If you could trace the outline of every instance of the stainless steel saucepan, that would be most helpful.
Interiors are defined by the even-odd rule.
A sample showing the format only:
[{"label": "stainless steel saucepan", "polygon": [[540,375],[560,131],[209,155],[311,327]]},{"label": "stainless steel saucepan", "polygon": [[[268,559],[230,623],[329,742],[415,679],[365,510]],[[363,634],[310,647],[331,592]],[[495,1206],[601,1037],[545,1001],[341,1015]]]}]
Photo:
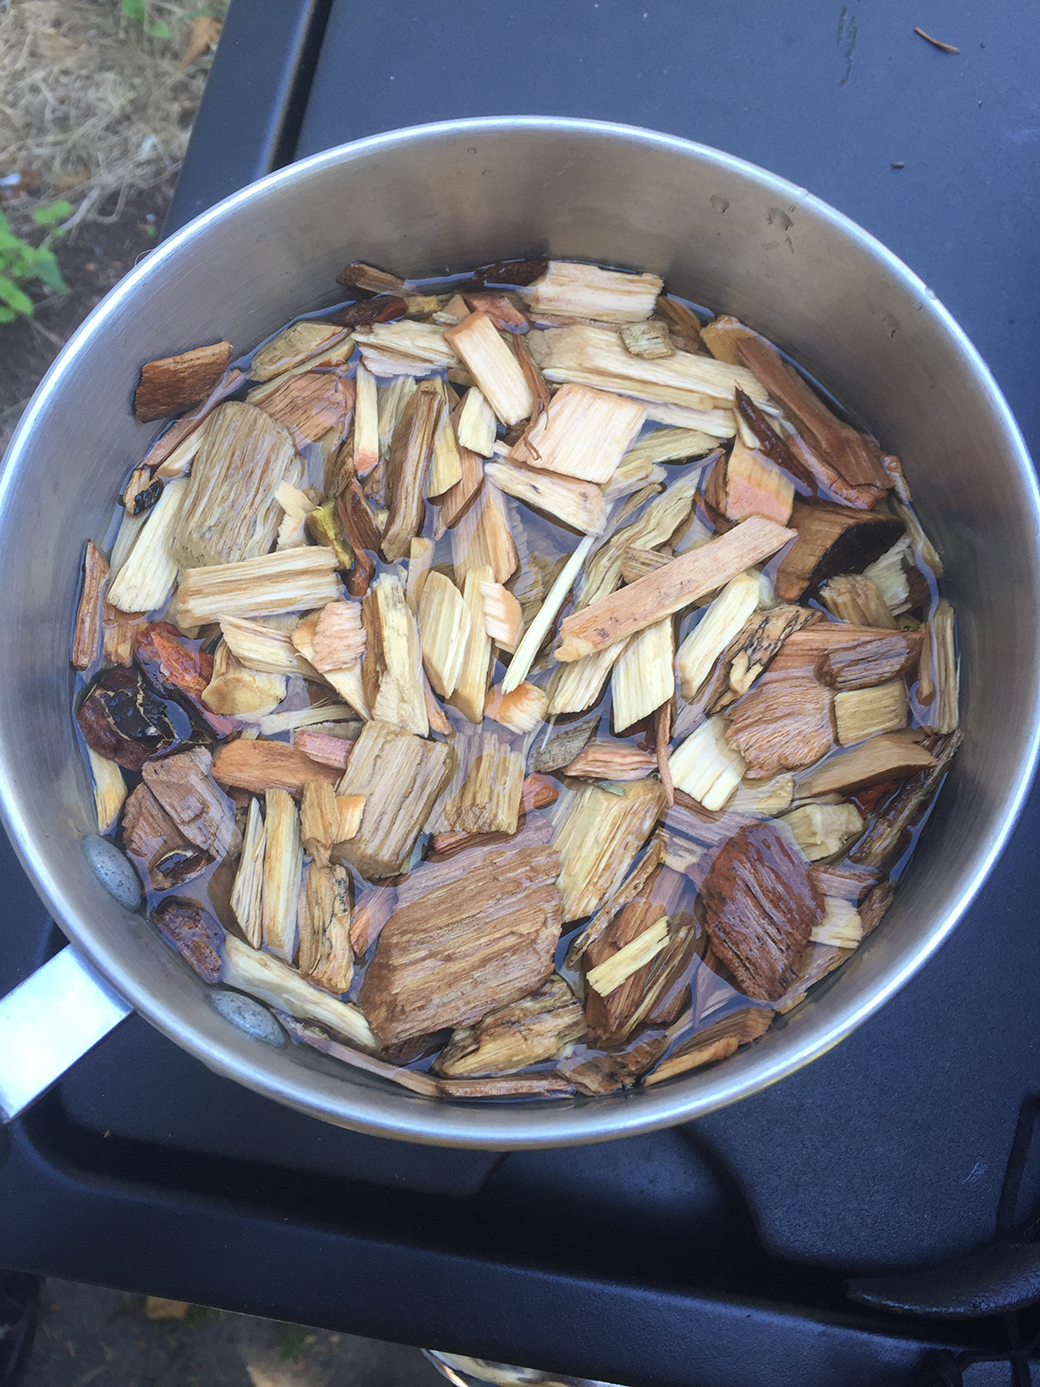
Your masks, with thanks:
[{"label": "stainless steel saucepan", "polygon": [[[31,878],[73,945],[0,1006],[0,1100],[9,1115],[130,1008],[217,1072],[307,1114],[357,1130],[422,1142],[506,1148],[584,1142],[628,1135],[696,1117],[776,1081],[837,1043],[897,991],[949,934],[994,862],[1026,793],[1037,745],[1040,624],[1038,620],[1038,498],[1029,458],[1003,399],[979,356],[927,287],[874,239],[802,189],[718,151],[638,129],[556,118],[453,121],[362,140],[284,169],[223,202],[162,244],[106,298],[64,349],[22,419],[0,475],[0,576],[4,636],[0,666],[0,800],[8,832]],[[903,458],[918,511],[947,562],[946,586],[960,619],[965,744],[886,922],[842,969],[754,1046],[715,1067],[647,1089],[607,1097],[509,1106],[452,1104],[418,1097],[299,1047],[275,1048],[236,1029],[146,919],[117,905],[90,872],[81,845],[92,829],[92,797],[72,733],[69,641],[83,543],[104,533],[118,485],[156,430],[134,422],[129,405],[142,362],[223,338],[245,351],[289,318],[335,301],[337,273],[347,261],[368,261],[416,278],[533,252],[655,271],[679,294],[739,316],[789,351]]]}]

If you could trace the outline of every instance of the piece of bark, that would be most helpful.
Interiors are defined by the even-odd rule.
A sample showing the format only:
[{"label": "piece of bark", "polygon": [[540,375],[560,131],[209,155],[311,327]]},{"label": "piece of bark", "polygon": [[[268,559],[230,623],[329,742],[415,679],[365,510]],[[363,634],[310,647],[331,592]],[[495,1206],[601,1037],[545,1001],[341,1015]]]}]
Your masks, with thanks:
[{"label": "piece of bark", "polygon": [[157,438],[140,464],[161,478],[165,475],[163,466],[182,445],[197,432],[218,404],[236,391],[245,379],[245,373],[237,369],[228,369],[202,405],[190,414],[173,421]]},{"label": "piece of bark", "polygon": [[794,537],[793,532],[757,515],[744,521],[726,534],[671,561],[657,571],[565,618],[561,625],[562,640],[555,653],[558,661],[574,660],[626,638],[691,604],[696,598],[723,586],[739,573],[775,553]]},{"label": "piece of bark", "polygon": [[536,468],[603,485],[610,480],[632,440],[638,433],[645,419],[645,407],[636,401],[585,386],[563,385],[551,399],[547,410],[510,452],[511,460]]},{"label": "piece of bark", "polygon": [[854,486],[872,485],[882,492],[889,490],[890,482],[881,463],[881,450],[873,439],[839,420],[823,403],[792,367],[783,361],[776,349],[762,338],[755,335],[737,340],[737,351],[741,359],[793,419],[812,447],[826,458],[845,481]]},{"label": "piece of bark", "polygon": [[138,671],[119,667],[104,670],[96,677],[76,711],[76,721],[87,744],[100,755],[131,771],[140,771],[149,759],[163,754],[176,744],[177,736],[163,703],[153,694]]},{"label": "piece of bark", "polygon": [[204,981],[211,984],[218,981],[222,966],[223,929],[210,913],[197,901],[176,896],[168,896],[152,909],[152,919],[164,936]]},{"label": "piece of bark", "polygon": [[842,640],[834,640],[832,623],[816,627],[812,636],[807,633],[798,636],[783,657],[783,661],[794,661],[819,650],[815,663],[815,674],[820,681],[837,690],[857,690],[907,677],[917,665],[923,637],[919,631],[891,632],[864,627],[848,627],[841,632]]},{"label": "piece of bark", "polygon": [[470,1026],[491,1011],[523,998],[549,978],[562,920],[562,900],[555,881],[560,866],[558,853],[546,847],[491,854],[468,874],[464,894],[452,882],[397,910],[381,931],[359,995],[359,1003],[383,1044],[448,1027]]},{"label": "piece of bark", "polygon": [[353,262],[345,267],[337,277],[337,283],[346,287],[353,287],[378,295],[397,295],[404,288],[405,280],[392,273],[361,262]]},{"label": "piece of bark", "polygon": [[481,285],[509,287],[523,287],[531,284],[545,274],[549,263],[547,257],[532,257],[530,258],[497,262],[474,271],[474,280]]},{"label": "piece of bark", "polygon": [[123,843],[128,852],[144,861],[150,888],[159,891],[167,891],[200,875],[212,860],[211,856],[185,838],[146,784],[142,783],[135,788],[126,801],[123,811],[122,830]]},{"label": "piece of bark", "polygon": [[532,393],[520,366],[507,345],[502,340],[492,320],[487,314],[478,311],[473,313],[461,323],[445,330],[445,339],[462,360],[498,418],[508,427],[518,424],[532,413],[533,405]]},{"label": "piece of bark", "polygon": [[366,795],[362,824],[357,834],[338,849],[342,860],[369,879],[388,876],[401,872],[439,794],[455,773],[457,754],[448,742],[429,742],[384,722],[374,721],[365,724],[338,787],[339,795]]},{"label": "piece of bark", "polygon": [[716,955],[733,973],[740,990],[752,999],[770,1001],[781,998],[796,976],[801,955],[812,930],[823,918],[823,898],[809,876],[808,864],[787,833],[773,823],[754,823],[739,830],[717,853],[700,887],[705,909],[705,926]]},{"label": "piece of bark", "polygon": [[766,1032],[774,1017],[774,1011],[766,1008],[750,1008],[731,1013],[720,1021],[700,1031],[683,1043],[643,1081],[652,1084],[730,1056],[741,1046],[759,1038]]},{"label": "piece of bark", "polygon": [[388,322],[404,316],[408,310],[406,299],[394,294],[385,294],[346,305],[335,312],[327,321],[345,328],[352,329],[376,322]]},{"label": "piece of bark", "polygon": [[564,980],[554,973],[541,987],[519,1001],[488,1013],[475,1026],[456,1030],[432,1067],[441,1075],[448,1078],[514,1073],[531,1065],[556,1058],[564,1047],[584,1034],[586,1025],[581,1006]]},{"label": "piece of bark", "polygon": [[729,456],[721,458],[713,467],[704,485],[705,502],[710,511],[731,521],[738,521],[753,515],[766,516],[781,525],[786,525],[791,515],[795,488],[790,480],[764,456],[746,447],[737,438]]},{"label": "piece of bark", "polygon": [[230,851],[235,827],[235,806],[216,784],[211,774],[214,759],[206,748],[196,747],[147,764],[142,769],[144,781],[185,838],[218,861]]},{"label": "piece of bark", "polygon": [[[773,463],[788,473],[794,481],[800,494],[814,496],[817,491],[817,478],[782,436],[775,431],[764,412],[739,387],[735,393],[735,400],[738,422],[754,436],[759,451]],[[872,490],[870,504],[874,504],[877,498]]]},{"label": "piece of bark", "polygon": [[87,669],[97,658],[101,636],[101,611],[102,597],[110,566],[92,541],[88,541],[84,553],[82,586],[73,635],[72,660],[73,667],[80,671]]},{"label": "piece of bark", "polygon": [[338,768],[312,761],[300,748],[265,739],[239,739],[222,745],[213,760],[213,776],[221,784],[261,794],[271,788],[281,788],[298,795],[310,780],[324,780],[335,785],[340,775]]},{"label": "piece of bark", "polygon": [[879,735],[840,755],[831,757],[821,766],[811,771],[798,785],[799,798],[808,799],[834,793],[845,793],[890,780],[903,779],[915,772],[930,770],[936,763],[935,757],[927,750],[927,733],[919,729],[907,730]]},{"label": "piece of bark", "polygon": [[533,771],[546,774],[562,770],[572,763],[595,734],[599,723],[598,717],[593,717],[558,730],[536,753],[533,764]]},{"label": "piece of bark", "polygon": [[724,713],[727,740],[745,760],[749,778],[765,779],[783,770],[791,770],[814,764],[835,746],[833,714],[834,693],[813,679],[770,670],[744,698]]},{"label": "piece of bark", "polygon": [[175,690],[184,695],[197,707],[211,680],[213,672],[213,657],[201,650],[186,644],[174,627],[164,622],[146,624],[136,635],[134,643],[134,660],[157,688]]},{"label": "piece of bark", "polygon": [[491,1077],[479,1079],[441,1079],[437,1085],[437,1093],[441,1098],[479,1100],[499,1098],[523,1098],[527,1099],[565,1097],[573,1095],[576,1089],[570,1081],[558,1074],[552,1072],[510,1077]]},{"label": "piece of bark", "polygon": [[580,1049],[573,1057],[561,1059],[558,1066],[560,1073],[574,1084],[579,1092],[589,1096],[606,1095],[631,1086],[653,1065],[668,1046],[667,1030],[656,1028],[645,1030],[634,1036],[624,1047],[601,1054],[590,1053],[588,1049]]},{"label": "piece of bark", "polygon": [[561,857],[560,886],[564,902],[564,920],[569,922],[591,914],[614,892],[628,871],[664,805],[664,790],[657,781],[643,780],[614,788],[615,794],[596,786],[587,786],[578,791],[560,824],[555,846]]},{"label": "piece of bark", "polygon": [[775,575],[776,595],[785,601],[801,602],[814,594],[825,580],[841,574],[860,572],[877,559],[898,540],[903,531],[902,522],[890,516],[854,510],[822,501],[805,502],[795,499],[788,524],[798,533],[795,542],[783,557]]},{"label": "piece of bark", "polygon": [[230,342],[219,342],[207,347],[198,348],[172,357],[153,360],[142,367],[140,381],[134,396],[134,413],[141,422],[149,422],[165,415],[178,412],[205,399],[220,381],[230,362],[232,349]]}]

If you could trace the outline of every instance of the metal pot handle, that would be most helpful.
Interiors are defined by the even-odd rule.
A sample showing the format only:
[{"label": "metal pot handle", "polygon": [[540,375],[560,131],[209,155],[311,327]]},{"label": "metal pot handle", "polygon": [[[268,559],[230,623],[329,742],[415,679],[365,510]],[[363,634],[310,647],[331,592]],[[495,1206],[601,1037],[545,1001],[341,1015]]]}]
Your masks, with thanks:
[{"label": "metal pot handle", "polygon": [[68,945],[0,1001],[0,1121],[7,1123],[14,1119],[81,1057],[129,1014],[132,1008],[114,992],[74,948]]}]

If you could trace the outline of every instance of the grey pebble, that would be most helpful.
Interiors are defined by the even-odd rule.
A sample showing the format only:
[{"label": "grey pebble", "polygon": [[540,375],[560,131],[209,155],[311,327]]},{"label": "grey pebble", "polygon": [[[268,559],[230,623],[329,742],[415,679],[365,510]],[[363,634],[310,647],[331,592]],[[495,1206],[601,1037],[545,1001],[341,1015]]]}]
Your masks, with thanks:
[{"label": "grey pebble", "polygon": [[208,993],[215,1009],[233,1025],[250,1036],[275,1046],[284,1046],[286,1042],[285,1033],[272,1014],[262,1004],[239,992],[221,988],[214,988]]},{"label": "grey pebble", "polygon": [[84,856],[99,882],[119,904],[132,911],[139,907],[143,898],[142,884],[135,867],[123,852],[107,839],[96,836],[88,836],[83,841]]}]

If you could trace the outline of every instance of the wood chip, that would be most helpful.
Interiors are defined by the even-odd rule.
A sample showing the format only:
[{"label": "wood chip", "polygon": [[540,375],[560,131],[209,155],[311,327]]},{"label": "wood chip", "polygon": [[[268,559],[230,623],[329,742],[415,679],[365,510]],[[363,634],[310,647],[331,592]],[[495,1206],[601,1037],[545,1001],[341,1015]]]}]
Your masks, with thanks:
[{"label": "wood chip", "polygon": [[97,659],[101,637],[101,601],[109,570],[109,565],[92,541],[88,541],[84,553],[82,586],[73,635],[72,662],[74,668],[81,671],[85,670]]},{"label": "wood chip", "polygon": [[182,507],[189,481],[183,480],[167,484],[158,502],[144,517],[144,522],[123,562],[117,567],[114,549],[106,601],[122,613],[146,613],[166,606],[176,581],[178,566],[172,552]]},{"label": "wood chip", "polygon": [[826,579],[843,574],[860,571],[886,551],[902,533],[902,523],[889,515],[852,511],[845,507],[822,502],[806,503],[795,500],[789,524],[797,533],[796,541],[783,557],[775,576],[777,596],[786,601],[801,602],[813,594]]},{"label": "wood chip", "polygon": [[820,599],[829,612],[839,620],[860,626],[895,629],[896,623],[876,583],[871,579],[862,575],[839,575],[821,584],[819,591]]},{"label": "wood chip", "polygon": [[562,640],[555,653],[559,661],[573,660],[614,643],[682,609],[699,597],[720,587],[747,568],[774,553],[793,537],[793,532],[757,515],[743,522],[728,533],[695,550],[674,559],[654,573],[565,618],[561,626]]},{"label": "wood chip", "polygon": [[353,262],[345,267],[337,277],[337,283],[346,287],[352,287],[375,294],[399,294],[404,287],[405,281],[393,273],[379,269],[361,262]]},{"label": "wood chip", "polygon": [[731,579],[708,606],[698,623],[682,642],[676,656],[676,670],[682,695],[687,702],[692,702],[702,686],[708,679],[716,662],[743,630],[762,600],[762,583],[758,573],[744,572]]},{"label": "wood chip", "polygon": [[369,879],[392,875],[402,870],[439,794],[450,780],[457,766],[457,753],[448,742],[429,742],[389,724],[375,721],[367,723],[354,747],[338,789],[340,795],[366,795],[366,800],[360,830],[341,850],[342,860]]},{"label": "wood chip", "polygon": [[218,645],[213,658],[211,680],[200,697],[205,708],[223,717],[254,716],[272,712],[285,698],[287,690],[287,678],[285,674],[262,673],[240,664],[223,640]]},{"label": "wood chip", "polygon": [[153,360],[142,367],[140,381],[134,396],[134,411],[139,421],[148,422],[167,414],[177,413],[204,400],[219,383],[230,362],[232,349],[230,342],[219,342],[207,347],[198,348],[172,357]]},{"label": "wood chip", "polygon": [[248,993],[280,1012],[286,1012],[299,1020],[314,1022],[357,1045],[377,1049],[377,1041],[361,1010],[355,1004],[344,1002],[301,977],[297,971],[265,950],[256,950],[229,934],[224,939],[224,956],[220,979],[225,985]]},{"label": "wood chip", "polygon": [[304,890],[300,910],[299,970],[304,977],[336,996],[346,993],[350,986],[353,973],[353,957],[350,941],[350,880],[345,867],[322,865],[315,861],[306,869]]},{"label": "wood chip", "polygon": [[784,604],[755,615],[750,619],[725,650],[716,667],[716,674],[704,699],[705,710],[710,714],[718,711],[747,692],[764,672],[771,667],[789,639],[799,631],[822,620],[817,611],[790,604]]},{"label": "wood chip", "polygon": [[508,427],[518,424],[532,413],[533,405],[531,390],[517,361],[487,314],[478,311],[470,314],[463,322],[445,331],[445,339],[463,361],[475,380],[479,389],[501,422]]},{"label": "wood chip", "polygon": [[490,481],[486,481],[472,504],[456,523],[451,536],[452,559],[457,583],[464,584],[469,573],[485,566],[490,567],[492,580],[504,584],[518,567],[519,559],[515,541],[511,532],[502,491]]},{"label": "wood chip", "polygon": [[746,761],[748,777],[765,780],[778,772],[811,765],[832,750],[835,744],[833,713],[834,693],[813,678],[776,671],[774,665],[745,697],[723,713],[727,741]]},{"label": "wood chip", "polygon": [[522,290],[521,296],[530,306],[536,318],[542,313],[596,319],[604,322],[633,323],[649,318],[664,284],[658,277],[650,273],[636,274],[614,271],[576,262],[550,260],[543,275]]},{"label": "wood chip", "polygon": [[442,697],[449,699],[454,692],[462,669],[471,627],[470,611],[462,595],[449,578],[438,572],[430,572],[424,584],[419,610],[423,664],[434,691]]},{"label": "wood chip", "polygon": [[[175,617],[179,629],[188,630],[230,616],[261,616],[297,610],[318,608],[340,597],[341,591],[336,575],[338,561],[335,552],[330,548],[310,547],[263,555],[239,562],[186,570],[182,576],[177,594]],[[167,487],[164,500],[173,488]]]},{"label": "wood chip", "polygon": [[959,724],[958,699],[959,694],[958,685],[959,675],[956,650],[954,609],[946,599],[940,598],[929,616],[928,627],[928,647],[931,655],[934,683],[938,696],[931,709],[932,725],[936,733],[947,734],[955,731]]},{"label": "wood chip", "polygon": [[[832,856],[843,850],[864,831],[864,821],[856,806],[850,803],[832,804],[810,804],[801,806],[785,816],[783,820],[805,857],[812,862]],[[814,881],[818,886],[821,878],[813,876]]]},{"label": "wood chip", "polygon": [[258,793],[274,788],[280,788],[295,794],[301,793],[308,781],[318,779],[335,784],[339,774],[335,768],[313,761],[299,749],[283,743],[261,739],[250,740],[239,739],[221,745],[213,761],[213,777],[221,784]]},{"label": "wood chip", "polygon": [[522,1098],[527,1099],[567,1097],[574,1094],[576,1086],[567,1079],[554,1073],[510,1076],[477,1079],[442,1079],[437,1085],[437,1093],[441,1098],[479,1100],[501,1098]]},{"label": "wood chip", "polygon": [[381,541],[382,553],[387,562],[394,562],[408,556],[411,539],[421,532],[425,515],[424,493],[443,402],[433,384],[423,382],[410,399],[393,434],[386,464],[385,481],[389,516]]},{"label": "wood chip", "polygon": [[[298,1040],[348,1065],[379,1076],[411,1091],[427,1097],[437,1096],[438,1088],[437,1082],[425,1073],[405,1069],[356,1050],[334,1040],[323,1031],[280,1012],[279,1019],[282,1025]],[[254,1387],[266,1387],[266,1384],[257,1382],[254,1371]]]},{"label": "wood chip", "polygon": [[493,456],[497,429],[494,411],[481,392],[474,386],[466,392],[459,413],[454,416],[458,443],[461,449],[466,449],[485,458]]},{"label": "wood chip", "polygon": [[852,745],[876,734],[896,731],[906,726],[908,715],[908,705],[905,687],[901,678],[867,688],[844,690],[836,695],[834,701],[834,718],[838,743],[843,746]]},{"label": "wood chip", "polygon": [[636,437],[645,419],[645,408],[636,401],[581,385],[564,385],[551,399],[547,410],[511,451],[510,457],[515,461],[540,469],[603,485],[610,480],[632,440]]},{"label": "wood chip", "polygon": [[184,837],[217,860],[225,857],[230,849],[235,825],[235,805],[218,787],[210,773],[216,766],[208,749],[197,747],[190,750],[147,763],[141,768],[145,782]]},{"label": "wood chip", "polygon": [[612,714],[615,733],[619,733],[650,716],[660,707],[671,700],[675,692],[674,655],[674,626],[670,616],[632,636],[614,665],[611,684]]},{"label": "wood chip", "polygon": [[504,743],[493,731],[483,731],[468,739],[465,757],[446,793],[446,798],[427,825],[435,833],[465,832],[469,834],[498,833],[513,834],[517,830],[524,773],[524,756]]},{"label": "wood chip", "polygon": [[935,759],[921,743],[922,731],[915,730],[884,734],[870,739],[840,756],[833,756],[801,780],[798,789],[800,797],[807,799],[837,792],[844,793],[888,780],[904,778],[915,771],[929,769],[935,766]]},{"label": "wood chip", "polygon": [[738,521],[753,515],[765,516],[784,526],[790,520],[795,488],[790,480],[762,454],[747,448],[738,438],[728,458],[721,458],[713,467],[704,488],[705,504],[717,515],[729,520]]},{"label": "wood chip", "polygon": [[461,667],[450,702],[471,722],[480,723],[483,719],[491,660],[492,644],[486,631],[482,584],[492,580],[491,566],[470,568],[464,581],[463,598],[470,620]]},{"label": "wood chip", "polygon": [[367,640],[362,673],[366,701],[373,717],[420,736],[428,735],[429,725],[421,678],[421,656],[419,632],[406,600],[403,581],[391,573],[383,573],[373,584],[362,605]]},{"label": "wood chip", "polygon": [[669,772],[675,787],[688,795],[707,810],[714,811],[724,809],[733,797],[747,768],[742,756],[726,739],[722,718],[714,717],[703,722],[673,750],[669,759]]},{"label": "wood chip", "polygon": [[295,959],[298,941],[298,903],[303,862],[303,851],[300,838],[298,809],[290,794],[285,789],[271,788],[265,791],[265,836],[262,903],[263,946],[267,952],[290,963]]},{"label": "wood chip", "polygon": [[87,757],[93,783],[95,810],[99,833],[106,834],[115,826],[127,795],[127,787],[121,770],[118,764],[100,755],[87,744]]},{"label": "wood chip", "polygon": [[263,891],[266,830],[258,798],[254,796],[250,798],[239,864],[230,898],[231,908],[246,940],[253,948],[260,948],[263,941]]},{"label": "wood chip", "polygon": [[614,788],[619,793],[612,793],[597,786],[588,786],[577,792],[560,824],[555,845],[561,859],[559,881],[564,903],[564,921],[569,922],[591,914],[615,891],[628,871],[664,805],[664,790],[656,781],[643,780]]},{"label": "wood chip", "polygon": [[774,1019],[774,1011],[764,1008],[754,1008],[732,1012],[722,1020],[701,1030],[681,1045],[644,1079],[644,1083],[650,1085],[728,1057],[736,1052],[739,1047],[761,1037]]},{"label": "wood chip", "polygon": [[658,768],[655,757],[638,748],[623,744],[593,742],[582,750],[563,770],[570,777],[610,781],[621,783],[645,778]]},{"label": "wood chip", "polygon": [[319,353],[324,352],[343,341],[347,334],[341,326],[330,322],[300,321],[281,331],[254,353],[248,370],[249,378],[257,382],[268,382],[297,367]]},{"label": "wood chip", "polygon": [[360,1004],[382,1043],[389,1044],[446,1027],[470,1026],[491,1011],[519,1000],[548,980],[561,925],[561,898],[556,883],[560,857],[550,848],[490,851],[481,863],[469,871],[463,896],[453,882],[430,891],[412,904],[398,909],[381,931],[359,995]]},{"label": "wood chip", "polygon": [[583,533],[598,533],[603,527],[605,511],[602,488],[594,483],[575,480],[531,467],[509,462],[488,462],[485,467],[485,475],[505,493],[546,514],[557,522]]},{"label": "wood chip", "polygon": [[433,1066],[439,1074],[452,1078],[515,1072],[533,1064],[555,1059],[568,1044],[584,1034],[586,1025],[582,1008],[566,983],[558,974],[554,974],[541,987],[520,1001],[488,1013],[473,1027],[456,1030]]},{"label": "wood chip", "polygon": [[508,694],[503,693],[500,685],[496,686],[489,692],[485,706],[485,717],[490,718],[514,732],[522,733],[534,731],[545,718],[548,701],[544,689],[525,681]]},{"label": "wood chip", "polygon": [[[915,769],[909,775],[903,770],[904,781],[879,807],[862,839],[851,851],[850,856],[858,868],[883,869],[905,846],[905,833],[921,816],[939,788],[950,766],[954,754],[961,742],[961,734],[956,732],[947,736],[928,737],[921,748],[930,758],[932,764]],[[885,738],[878,738],[850,755],[874,746]],[[828,894],[845,894],[831,888]]]},{"label": "wood chip", "polygon": [[303,728],[295,733],[293,746],[310,759],[341,771],[345,769],[354,743],[348,739],[309,728]]}]

